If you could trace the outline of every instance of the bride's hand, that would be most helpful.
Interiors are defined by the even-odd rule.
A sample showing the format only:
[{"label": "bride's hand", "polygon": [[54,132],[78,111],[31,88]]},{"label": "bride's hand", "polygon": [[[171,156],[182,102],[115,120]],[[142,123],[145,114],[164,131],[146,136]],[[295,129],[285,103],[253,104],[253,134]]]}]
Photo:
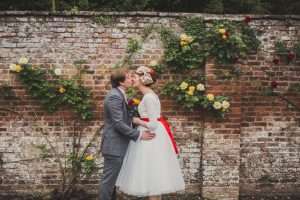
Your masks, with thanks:
[{"label": "bride's hand", "polygon": [[142,127],[148,128],[147,123],[139,118],[137,117],[133,117],[133,123],[137,125],[144,126]]}]

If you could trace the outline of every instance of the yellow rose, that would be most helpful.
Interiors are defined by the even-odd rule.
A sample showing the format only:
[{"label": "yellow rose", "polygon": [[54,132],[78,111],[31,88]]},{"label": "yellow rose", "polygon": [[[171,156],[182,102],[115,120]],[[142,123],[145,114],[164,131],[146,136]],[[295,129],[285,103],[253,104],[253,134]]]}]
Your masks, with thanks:
[{"label": "yellow rose", "polygon": [[204,91],[205,90],[205,86],[203,84],[199,83],[197,86],[197,90],[200,91]]},{"label": "yellow rose", "polygon": [[184,33],[180,35],[180,40],[182,41],[186,41],[188,37],[185,33]]},{"label": "yellow rose", "polygon": [[193,91],[194,92],[196,88],[194,87],[196,86],[190,86],[189,89],[189,91]]},{"label": "yellow rose", "polygon": [[230,107],[230,103],[228,101],[224,100],[222,103],[222,106],[225,110],[229,108]]},{"label": "yellow rose", "polygon": [[181,46],[183,46],[187,45],[193,41],[193,38],[192,37],[185,34],[181,34],[180,37],[180,42]]},{"label": "yellow rose", "polygon": [[226,32],[227,31],[223,28],[221,28],[217,31],[221,34],[225,34]]},{"label": "yellow rose", "polygon": [[94,160],[93,156],[91,155],[88,156],[87,157],[86,155],[85,160],[89,160],[88,161]]},{"label": "yellow rose", "polygon": [[185,41],[180,41],[180,45],[183,46],[185,46],[189,44]]},{"label": "yellow rose", "polygon": [[67,90],[63,87],[60,87],[59,90],[60,93],[63,93]]},{"label": "yellow rose", "polygon": [[212,94],[207,94],[207,96],[206,96],[209,101],[213,101],[214,99],[214,95]]},{"label": "yellow rose", "polygon": [[16,65],[15,71],[19,73],[21,70],[22,72],[22,68],[23,69],[21,65]]},{"label": "yellow rose", "polygon": [[190,90],[188,90],[187,93],[188,95],[193,96],[194,95],[194,91]]},{"label": "yellow rose", "polygon": [[24,64],[27,64],[29,60],[27,59],[29,58],[27,58],[23,56],[23,57],[20,58],[18,64],[22,64],[20,65]]},{"label": "yellow rose", "polygon": [[16,64],[10,64],[9,67],[10,70],[12,71],[16,71]]},{"label": "yellow rose", "polygon": [[140,104],[140,100],[136,98],[133,98],[132,100],[134,105],[139,105]]},{"label": "yellow rose", "polygon": [[219,109],[223,108],[222,107],[222,104],[220,102],[216,101],[215,103],[214,101],[213,107],[218,110]]},{"label": "yellow rose", "polygon": [[189,87],[188,82],[187,84],[184,80],[180,85],[181,86],[179,86],[181,90],[183,90],[187,89],[188,85]]}]

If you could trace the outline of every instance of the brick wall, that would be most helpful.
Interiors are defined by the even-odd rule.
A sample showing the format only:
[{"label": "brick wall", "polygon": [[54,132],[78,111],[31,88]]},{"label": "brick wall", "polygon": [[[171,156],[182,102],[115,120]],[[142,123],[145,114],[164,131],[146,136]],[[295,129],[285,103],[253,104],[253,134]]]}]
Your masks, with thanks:
[{"label": "brick wall", "polygon": [[[293,41],[300,37],[300,17],[293,16],[294,20],[285,20],[284,16],[279,17],[269,16],[257,16],[251,25],[262,31],[261,39],[262,47],[258,55],[252,55],[240,64],[243,72],[242,76],[238,79],[227,81],[215,79],[213,62],[208,62],[205,71],[208,78],[207,82],[208,90],[216,94],[224,94],[231,97],[232,109],[225,120],[220,121],[198,112],[188,113],[166,97],[162,97],[163,111],[176,131],[175,136],[181,150],[180,160],[187,186],[187,193],[198,193],[210,199],[223,199],[230,200],[266,194],[290,195],[300,193],[299,186],[299,146],[299,112],[287,109],[284,102],[276,98],[262,96],[258,86],[268,84],[274,79],[279,82],[278,90],[285,91],[290,83],[300,81],[300,64],[280,65],[273,65],[272,60],[275,40],[282,38],[289,41]],[[44,68],[60,67],[65,77],[69,77],[77,72],[72,63],[82,58],[88,62],[85,66],[88,72],[84,77],[84,85],[92,90],[95,106],[95,121],[75,126],[76,132],[80,126],[84,136],[81,143],[85,144],[103,121],[102,102],[109,87],[109,72],[111,67],[125,55],[128,38],[139,36],[146,25],[153,24],[160,24],[178,29],[177,21],[180,16],[202,16],[208,19],[226,18],[234,20],[244,18],[237,15],[222,16],[193,14],[143,13],[105,13],[115,19],[112,24],[103,25],[94,21],[95,13],[82,12],[76,15],[66,13],[51,15],[45,12],[0,12],[0,82],[12,85],[15,92],[20,99],[11,101],[1,101],[0,106],[6,108],[13,108],[24,116],[24,119],[13,113],[1,112],[0,125],[0,150],[2,159],[0,193],[12,193],[29,192],[33,187],[37,192],[53,188],[59,183],[60,177],[58,167],[52,159],[28,161],[28,159],[34,158],[38,153],[32,144],[44,144],[46,139],[32,125],[36,122],[47,131],[47,137],[54,142],[61,152],[66,151],[72,144],[72,137],[76,116],[65,108],[53,114],[46,113],[39,107],[39,103],[29,96],[14,75],[9,73],[8,65],[24,55],[31,58],[32,64],[42,64]],[[160,57],[164,54],[160,42],[155,36],[145,42],[142,52],[133,58],[134,65],[145,64]],[[99,155],[98,160],[99,171],[88,180],[83,180],[83,184],[89,192],[97,192],[99,178],[102,172],[102,159]],[[158,92],[165,80],[174,76],[166,72],[155,88]],[[288,95],[296,104],[300,104],[299,94]],[[266,76],[261,72],[262,68],[273,73],[272,79]],[[97,139],[90,151],[95,153],[101,139]]]}]

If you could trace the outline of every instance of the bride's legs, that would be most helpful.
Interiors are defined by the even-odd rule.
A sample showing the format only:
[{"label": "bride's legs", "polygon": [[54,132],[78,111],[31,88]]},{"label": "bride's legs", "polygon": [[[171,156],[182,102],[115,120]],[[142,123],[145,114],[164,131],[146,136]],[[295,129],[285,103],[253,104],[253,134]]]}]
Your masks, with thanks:
[{"label": "bride's legs", "polygon": [[149,199],[147,200],[161,200],[161,196],[160,195],[158,196],[149,196]]}]

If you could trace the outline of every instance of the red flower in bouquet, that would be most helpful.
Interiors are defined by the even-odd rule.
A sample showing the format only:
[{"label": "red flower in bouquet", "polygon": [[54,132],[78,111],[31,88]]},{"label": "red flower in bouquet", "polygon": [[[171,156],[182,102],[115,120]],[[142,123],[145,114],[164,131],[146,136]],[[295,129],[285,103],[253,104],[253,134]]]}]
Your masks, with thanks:
[{"label": "red flower in bouquet", "polygon": [[140,104],[140,100],[136,98],[132,98],[128,100],[128,106],[129,112],[132,117],[137,117],[139,115],[138,112],[138,105]]}]

